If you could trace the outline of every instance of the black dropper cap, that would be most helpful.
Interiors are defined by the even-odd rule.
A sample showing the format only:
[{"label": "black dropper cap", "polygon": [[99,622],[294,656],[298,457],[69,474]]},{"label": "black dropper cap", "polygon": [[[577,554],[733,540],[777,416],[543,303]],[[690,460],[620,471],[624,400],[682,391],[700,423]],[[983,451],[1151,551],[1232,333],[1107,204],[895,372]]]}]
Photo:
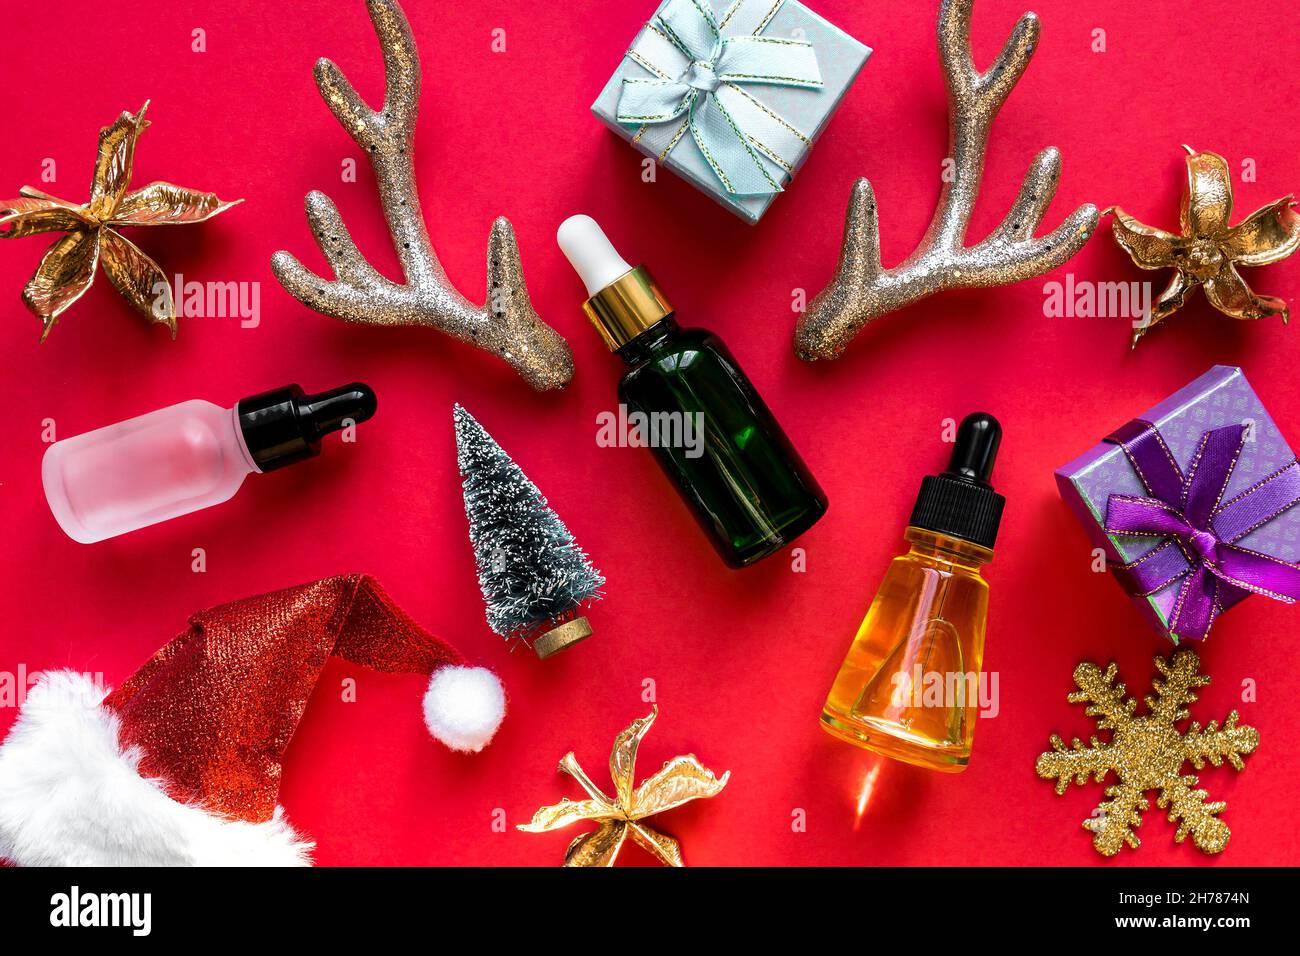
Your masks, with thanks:
[{"label": "black dropper cap", "polygon": [[236,405],[236,415],[248,452],[260,471],[268,472],[320,454],[320,438],[351,424],[363,422],[371,418],[376,410],[377,400],[373,391],[365,384],[353,383],[319,394],[309,395],[298,385],[294,384],[243,399]]},{"label": "black dropper cap", "polygon": [[989,482],[1001,438],[1001,426],[993,416],[986,413],[973,413],[965,418],[959,426],[948,469],[941,474],[924,477],[909,525],[962,539],[990,549],[994,546],[1006,498],[995,492]]}]

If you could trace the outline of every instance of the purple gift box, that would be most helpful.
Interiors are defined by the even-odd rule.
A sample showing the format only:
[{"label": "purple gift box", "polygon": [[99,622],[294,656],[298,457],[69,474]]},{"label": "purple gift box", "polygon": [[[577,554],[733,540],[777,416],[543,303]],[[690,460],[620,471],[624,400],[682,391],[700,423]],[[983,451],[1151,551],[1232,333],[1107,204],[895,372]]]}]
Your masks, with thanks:
[{"label": "purple gift box", "polygon": [[1058,488],[1107,559],[1120,582],[1152,625],[1173,641],[1205,638],[1218,614],[1254,593],[1289,603],[1300,597],[1300,507],[1300,463],[1239,367],[1217,366],[1110,435],[1100,444],[1056,472]]}]

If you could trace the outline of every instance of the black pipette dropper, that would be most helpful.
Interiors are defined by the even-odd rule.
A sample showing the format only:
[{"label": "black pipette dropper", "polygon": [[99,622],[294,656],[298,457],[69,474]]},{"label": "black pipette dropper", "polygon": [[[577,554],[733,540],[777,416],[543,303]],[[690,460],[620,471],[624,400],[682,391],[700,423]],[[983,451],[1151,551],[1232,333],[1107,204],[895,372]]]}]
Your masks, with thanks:
[{"label": "black pipette dropper", "polygon": [[990,480],[1001,439],[1001,426],[992,415],[980,412],[968,415],[959,426],[948,469],[944,473],[924,477],[909,525],[962,539],[991,550],[994,546],[1005,502],[1004,497],[993,490]]},{"label": "black pipette dropper", "polygon": [[367,420],[376,412],[377,400],[373,391],[365,384],[353,383],[311,396],[295,384],[243,399],[236,405],[236,413],[245,444],[253,461],[261,472],[274,470],[320,454],[320,440],[324,435]]}]

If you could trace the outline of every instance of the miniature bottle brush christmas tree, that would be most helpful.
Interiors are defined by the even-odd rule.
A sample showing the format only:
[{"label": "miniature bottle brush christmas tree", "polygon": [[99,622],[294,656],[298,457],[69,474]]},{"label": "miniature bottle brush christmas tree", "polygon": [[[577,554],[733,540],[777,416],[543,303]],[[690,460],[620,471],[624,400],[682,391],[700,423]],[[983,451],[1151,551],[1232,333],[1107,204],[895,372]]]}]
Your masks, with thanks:
[{"label": "miniature bottle brush christmas tree", "polygon": [[533,483],[474,418],[460,405],[454,407],[454,423],[465,507],[489,626],[502,637],[523,639],[543,659],[586,638],[592,633],[588,620],[576,612],[583,602],[600,597],[605,580]]}]

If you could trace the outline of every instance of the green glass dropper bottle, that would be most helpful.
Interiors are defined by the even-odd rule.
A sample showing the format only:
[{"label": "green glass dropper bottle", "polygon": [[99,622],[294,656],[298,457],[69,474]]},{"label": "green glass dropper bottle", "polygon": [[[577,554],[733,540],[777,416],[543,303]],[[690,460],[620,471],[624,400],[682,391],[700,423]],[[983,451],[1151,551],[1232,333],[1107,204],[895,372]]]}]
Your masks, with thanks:
[{"label": "green glass dropper bottle", "polygon": [[632,268],[620,257],[595,221],[586,216],[573,216],[560,225],[557,242],[584,281],[589,295],[583,309],[606,344],[630,366],[617,387],[623,419],[653,427],[646,441],[728,566],[742,568],[778,551],[810,527],[826,512],[827,498],[724,343],[704,329],[681,329],[665,296],[643,266]]}]

